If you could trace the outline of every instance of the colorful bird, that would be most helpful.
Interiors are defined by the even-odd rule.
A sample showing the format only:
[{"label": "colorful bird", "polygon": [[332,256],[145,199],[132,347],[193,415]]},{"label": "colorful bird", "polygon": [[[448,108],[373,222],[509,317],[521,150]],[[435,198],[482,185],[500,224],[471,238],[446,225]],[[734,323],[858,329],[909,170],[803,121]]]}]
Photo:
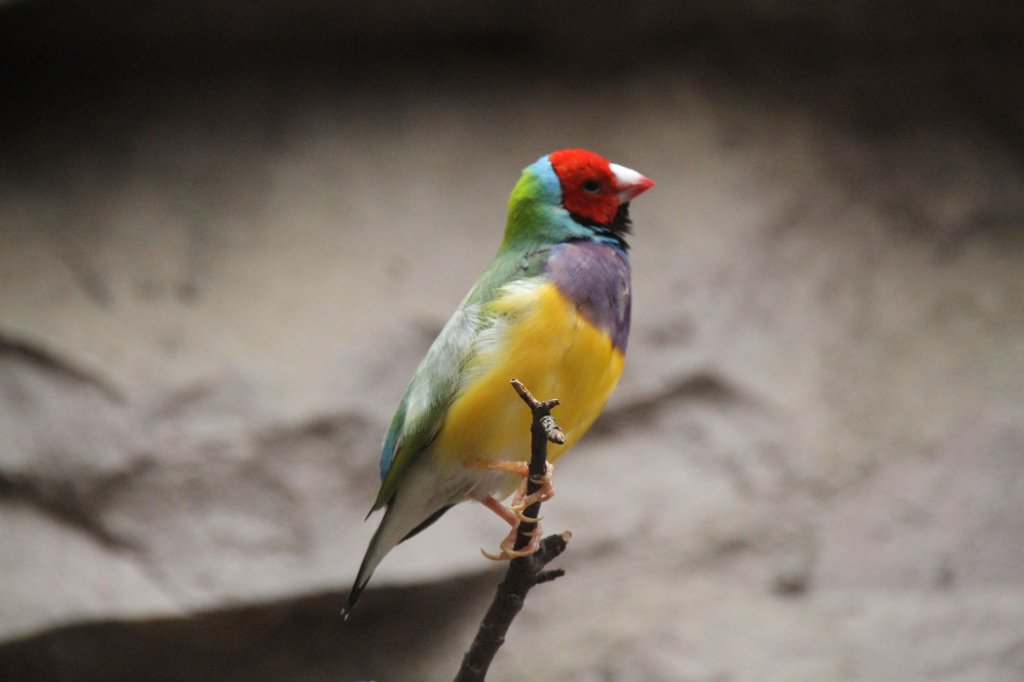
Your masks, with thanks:
[{"label": "colorful bird", "polygon": [[[576,442],[598,417],[621,375],[630,324],[630,269],[624,235],[630,231],[629,202],[655,184],[647,177],[583,149],[565,149],[544,156],[524,170],[511,195],[504,238],[495,257],[437,337],[411,379],[384,439],[380,464],[382,484],[371,511],[387,509],[369,545],[343,612],[347,618],[378,564],[393,547],[429,526],[454,504],[469,500],[481,502],[516,528],[523,505],[509,509],[498,502],[513,492],[523,480],[530,455],[529,416],[508,381],[516,377],[539,398],[556,397],[562,402],[556,414],[567,440],[551,457],[552,461]],[[510,536],[502,545],[501,559],[515,557]],[[549,484],[541,494],[552,495]]]}]

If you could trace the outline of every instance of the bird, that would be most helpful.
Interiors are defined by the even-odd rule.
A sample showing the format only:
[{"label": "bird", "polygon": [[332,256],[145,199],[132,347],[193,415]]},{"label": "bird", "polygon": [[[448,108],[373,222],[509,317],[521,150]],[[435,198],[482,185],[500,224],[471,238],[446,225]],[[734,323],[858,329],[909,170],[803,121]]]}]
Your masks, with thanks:
[{"label": "bird", "polygon": [[[584,149],[562,149],[545,155],[524,169],[510,196],[505,230],[498,252],[442,329],[411,378],[383,440],[380,462],[381,486],[368,516],[384,508],[384,515],[369,544],[341,615],[347,619],[379,563],[394,547],[430,526],[455,504],[477,500],[514,527],[496,559],[518,556],[510,544],[524,504],[510,510],[500,502],[524,483],[530,454],[529,421],[521,401],[508,384],[515,377],[537,396],[557,397],[561,402],[557,418],[565,436],[564,446],[549,456],[551,463],[577,442],[600,414],[622,374],[630,326],[631,274],[626,236],[631,231],[630,202],[655,184],[640,173]],[[539,495],[543,500],[554,494],[548,479]]]}]

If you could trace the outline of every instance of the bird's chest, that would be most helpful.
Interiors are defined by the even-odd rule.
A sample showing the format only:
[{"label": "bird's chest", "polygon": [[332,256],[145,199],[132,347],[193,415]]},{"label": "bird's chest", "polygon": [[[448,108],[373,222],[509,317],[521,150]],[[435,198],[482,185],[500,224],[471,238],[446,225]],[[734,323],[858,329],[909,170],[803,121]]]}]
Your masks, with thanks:
[{"label": "bird's chest", "polygon": [[[587,312],[587,303],[571,296],[550,276],[507,286],[487,308],[495,316],[493,326],[480,336],[473,359],[469,363],[459,394],[449,411],[434,447],[442,460],[455,463],[471,459],[528,460],[530,441],[530,413],[508,383],[517,377],[540,399],[558,398],[562,404],[553,413],[568,437],[565,446],[554,446],[548,458],[555,459],[579,439],[598,416],[620,377],[624,361],[622,344],[615,344],[615,330],[608,329]],[[628,300],[624,312],[628,326]]]}]

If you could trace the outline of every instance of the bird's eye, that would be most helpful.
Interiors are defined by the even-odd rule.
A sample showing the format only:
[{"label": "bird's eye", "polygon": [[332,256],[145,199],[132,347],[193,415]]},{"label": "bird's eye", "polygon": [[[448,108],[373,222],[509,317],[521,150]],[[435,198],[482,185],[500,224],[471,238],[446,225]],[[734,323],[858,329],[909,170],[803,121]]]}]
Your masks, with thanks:
[{"label": "bird's eye", "polygon": [[591,179],[583,182],[582,188],[585,192],[594,194],[600,190],[601,186],[600,182],[595,179]]}]

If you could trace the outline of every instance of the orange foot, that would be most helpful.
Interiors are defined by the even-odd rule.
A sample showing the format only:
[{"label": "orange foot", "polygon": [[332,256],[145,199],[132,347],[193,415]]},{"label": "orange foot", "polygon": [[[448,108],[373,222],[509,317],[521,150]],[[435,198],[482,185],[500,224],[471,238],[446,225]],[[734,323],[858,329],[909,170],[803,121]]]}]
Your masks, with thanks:
[{"label": "orange foot", "polygon": [[[553,463],[547,462],[545,476],[536,478],[528,476],[528,464],[522,474],[524,478],[513,499],[511,510],[521,512],[530,506],[538,502],[545,502],[554,497],[555,493],[552,483]],[[541,486],[538,490],[532,494],[527,495],[528,481]]]},{"label": "orange foot", "polygon": [[[499,545],[500,551],[497,555],[480,550],[486,558],[493,560],[508,560],[533,554],[538,550],[542,531],[539,523],[540,519],[527,516],[522,512],[534,503],[547,501],[554,496],[552,482],[553,465],[548,462],[545,477],[530,479],[526,462],[493,461],[489,462],[475,462],[474,465],[483,468],[514,473],[523,477],[523,481],[513,498],[512,506],[508,509],[492,497],[488,496],[481,502],[512,526],[509,534]],[[518,550],[514,549],[520,523],[529,523],[536,524],[533,530],[529,532],[530,542],[525,548]],[[527,485],[530,480],[542,487],[532,494],[527,494]]]}]

